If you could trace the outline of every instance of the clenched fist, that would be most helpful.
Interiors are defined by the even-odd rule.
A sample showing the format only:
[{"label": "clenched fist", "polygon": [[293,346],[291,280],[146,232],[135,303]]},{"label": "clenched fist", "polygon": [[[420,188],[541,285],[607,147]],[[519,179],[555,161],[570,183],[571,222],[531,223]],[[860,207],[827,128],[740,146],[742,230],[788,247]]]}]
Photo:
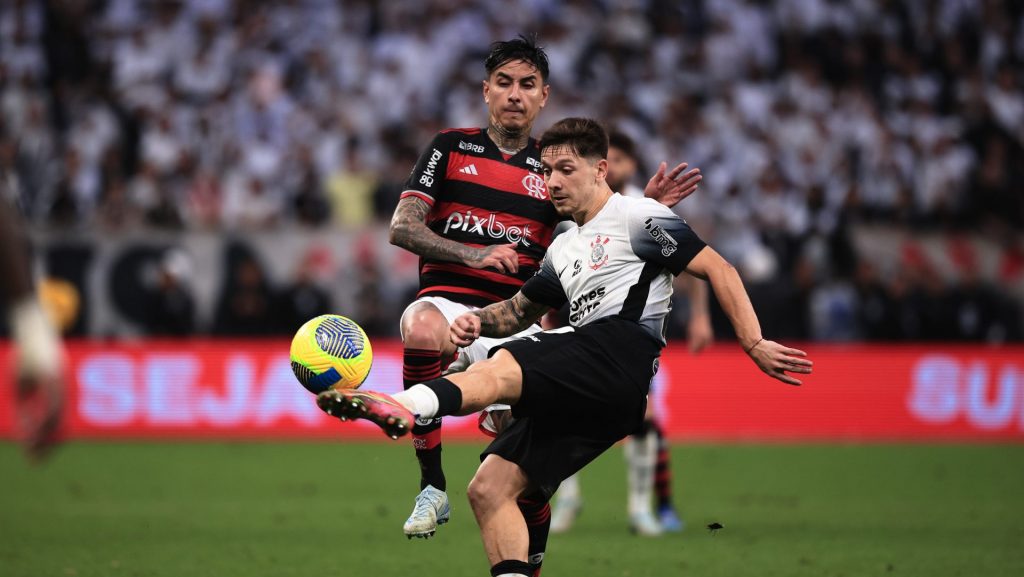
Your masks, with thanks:
[{"label": "clenched fist", "polygon": [[474,341],[480,337],[481,325],[480,317],[473,313],[464,313],[455,319],[450,326],[450,336],[452,343],[460,347],[465,347],[471,345]]}]

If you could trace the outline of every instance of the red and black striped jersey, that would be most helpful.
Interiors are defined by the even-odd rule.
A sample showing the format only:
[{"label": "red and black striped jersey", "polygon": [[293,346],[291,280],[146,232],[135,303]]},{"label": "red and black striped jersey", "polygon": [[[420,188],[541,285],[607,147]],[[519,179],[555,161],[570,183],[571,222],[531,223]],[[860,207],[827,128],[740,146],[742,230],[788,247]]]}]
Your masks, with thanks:
[{"label": "red and black striped jersey", "polygon": [[512,297],[527,279],[534,275],[552,239],[554,227],[561,219],[550,201],[542,175],[538,142],[531,138],[524,149],[507,159],[481,128],[445,130],[437,134],[412,171],[401,197],[416,196],[431,205],[426,224],[434,232],[442,237],[474,247],[516,242],[519,255],[519,271],[515,274],[502,273],[493,268],[476,269],[457,263],[420,258],[420,296],[440,296],[472,306],[482,306]]}]

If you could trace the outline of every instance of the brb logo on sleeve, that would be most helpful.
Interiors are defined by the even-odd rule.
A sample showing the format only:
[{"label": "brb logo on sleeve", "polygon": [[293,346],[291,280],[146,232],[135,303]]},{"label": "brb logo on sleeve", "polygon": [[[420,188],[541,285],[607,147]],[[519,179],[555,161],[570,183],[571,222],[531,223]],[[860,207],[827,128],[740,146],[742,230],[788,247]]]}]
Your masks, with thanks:
[{"label": "brb logo on sleeve", "polygon": [[515,226],[507,226],[498,221],[495,214],[491,213],[486,217],[477,217],[471,210],[464,213],[454,212],[449,215],[445,223],[444,235],[451,231],[461,231],[497,239],[502,239],[510,243],[520,243],[525,247],[532,246],[528,239],[531,233],[528,225],[523,227]]}]

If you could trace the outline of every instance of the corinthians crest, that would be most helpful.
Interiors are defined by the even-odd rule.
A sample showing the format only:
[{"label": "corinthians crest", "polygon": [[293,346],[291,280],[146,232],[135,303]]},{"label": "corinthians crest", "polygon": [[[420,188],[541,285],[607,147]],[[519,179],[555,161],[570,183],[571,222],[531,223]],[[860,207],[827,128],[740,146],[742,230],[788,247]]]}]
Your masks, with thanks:
[{"label": "corinthians crest", "polygon": [[611,240],[607,237],[602,238],[601,234],[597,234],[594,240],[590,243],[591,249],[590,262],[589,267],[594,270],[598,269],[608,261],[608,256],[605,245]]}]

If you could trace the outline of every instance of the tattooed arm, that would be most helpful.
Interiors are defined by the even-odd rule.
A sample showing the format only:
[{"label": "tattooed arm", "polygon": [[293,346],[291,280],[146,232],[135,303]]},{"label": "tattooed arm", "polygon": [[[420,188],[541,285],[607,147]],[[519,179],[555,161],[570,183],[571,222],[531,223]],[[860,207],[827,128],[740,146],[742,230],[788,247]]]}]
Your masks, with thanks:
[{"label": "tattooed arm", "polygon": [[518,273],[518,256],[515,249],[516,243],[476,248],[442,237],[431,230],[424,222],[431,208],[426,202],[416,196],[408,196],[399,201],[390,225],[390,242],[415,254],[429,259],[460,263],[478,269],[490,267],[496,268],[500,272]]},{"label": "tattooed arm", "polygon": [[481,336],[492,337],[501,337],[510,336],[523,330],[538,320],[549,309],[547,305],[536,303],[524,296],[521,291],[511,298],[488,306],[482,309],[461,315],[453,321],[450,330],[452,342],[461,347],[467,346]]}]

